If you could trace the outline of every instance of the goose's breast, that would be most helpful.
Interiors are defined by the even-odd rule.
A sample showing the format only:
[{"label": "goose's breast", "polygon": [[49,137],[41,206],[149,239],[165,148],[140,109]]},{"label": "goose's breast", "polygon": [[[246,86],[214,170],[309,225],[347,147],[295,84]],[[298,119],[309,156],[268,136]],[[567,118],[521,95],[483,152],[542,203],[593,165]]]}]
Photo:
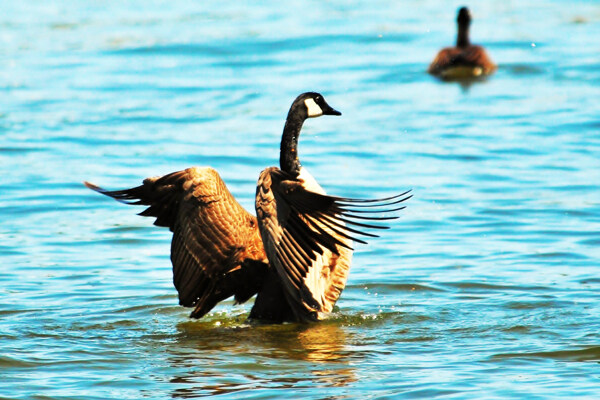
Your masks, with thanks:
[{"label": "goose's breast", "polygon": [[324,190],[317,182],[311,174],[303,167],[300,168],[300,173],[297,178],[301,179],[306,190],[317,193],[322,194],[327,194]]}]

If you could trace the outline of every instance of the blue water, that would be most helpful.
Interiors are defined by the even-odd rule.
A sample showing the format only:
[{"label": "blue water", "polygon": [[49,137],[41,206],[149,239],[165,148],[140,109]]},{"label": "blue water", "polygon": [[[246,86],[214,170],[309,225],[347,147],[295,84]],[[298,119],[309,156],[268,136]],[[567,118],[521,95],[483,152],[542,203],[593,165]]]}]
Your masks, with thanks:
[{"label": "blue water", "polygon": [[[125,2],[0,2],[0,399],[217,398],[528,398],[597,398],[600,385],[600,92],[600,5],[593,1],[473,2],[472,41],[485,45],[500,69],[490,79],[469,86],[436,81],[424,72],[438,49],[454,42],[456,10],[463,2],[411,1],[264,1],[253,5],[130,0]],[[295,95],[308,90],[318,90],[343,116],[307,120],[299,147],[303,164],[330,194],[358,197],[388,196],[412,187],[415,196],[389,232],[357,249],[348,285],[331,320],[315,325],[248,326],[245,322],[251,303],[236,307],[228,300],[199,322],[187,319],[189,310],[178,307],[169,260],[170,233],[135,215],[141,210],[121,205],[82,187],[86,179],[110,188],[131,188],[145,178],[196,165],[216,168],[240,203],[252,211],[256,179],[263,168],[276,164],[284,118]]]}]

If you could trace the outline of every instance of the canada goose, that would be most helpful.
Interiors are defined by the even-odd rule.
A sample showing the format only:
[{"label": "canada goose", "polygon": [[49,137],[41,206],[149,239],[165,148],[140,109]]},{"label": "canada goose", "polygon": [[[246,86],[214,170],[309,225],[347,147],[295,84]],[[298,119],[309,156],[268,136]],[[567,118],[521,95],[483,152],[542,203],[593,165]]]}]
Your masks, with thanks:
[{"label": "canada goose", "polygon": [[168,227],[173,233],[171,252],[175,285],[181,306],[195,307],[190,316],[196,319],[204,316],[219,302],[232,296],[239,304],[258,294],[249,318],[274,322],[293,321],[307,322],[323,319],[332,309],[346,283],[352,255],[352,240],[365,243],[355,235],[376,236],[347,226],[382,229],[388,227],[364,222],[390,220],[398,217],[377,215],[404,209],[399,204],[411,197],[407,192],[384,199],[360,200],[329,196],[299,162],[297,148],[301,128],[306,119],[323,115],[342,115],[327,104],[321,94],[309,92],[297,97],[290,108],[282,135],[280,155],[280,168],[272,167],[262,171],[258,180],[255,205],[257,217],[252,216],[234,198],[217,172],[211,168],[190,168],[160,177],[146,178],[141,186],[119,191],[108,191],[85,181],[87,187],[124,203],[150,206],[139,215],[156,217],[155,225]]},{"label": "canada goose", "polygon": [[469,29],[471,21],[471,16],[467,7],[463,7],[459,9],[457,20],[458,26],[457,42],[455,47],[448,47],[441,50],[439,52],[428,68],[428,73],[446,80],[470,78],[474,78],[491,74],[495,71],[497,67],[488,56],[484,48],[480,46],[471,44],[469,38]]}]

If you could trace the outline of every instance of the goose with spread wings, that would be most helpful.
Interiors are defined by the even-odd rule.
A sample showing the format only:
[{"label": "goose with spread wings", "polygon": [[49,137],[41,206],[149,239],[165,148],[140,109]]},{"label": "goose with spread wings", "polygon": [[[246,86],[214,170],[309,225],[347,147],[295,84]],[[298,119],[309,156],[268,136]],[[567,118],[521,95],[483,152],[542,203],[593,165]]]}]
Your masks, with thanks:
[{"label": "goose with spread wings", "polygon": [[485,76],[492,74],[497,68],[482,46],[471,44],[469,37],[469,30],[471,22],[471,14],[467,7],[463,7],[459,9],[457,20],[458,29],[456,46],[452,47],[447,47],[439,51],[435,58],[430,65],[427,72],[444,80],[454,80],[474,78]]},{"label": "goose with spread wings", "polygon": [[398,218],[393,213],[404,208],[402,203],[412,196],[408,192],[382,199],[361,200],[328,195],[299,162],[297,147],[301,129],[306,119],[326,115],[342,115],[328,105],[320,93],[306,92],[297,97],[289,110],[282,137],[280,152],[280,168],[270,167],[261,172],[258,181],[255,201],[256,217],[245,210],[231,194],[217,172],[209,167],[194,167],[160,177],[146,178],[140,186],[125,190],[109,191],[85,181],[87,187],[124,203],[148,206],[140,215],[156,218],[155,225],[167,227],[173,232],[171,251],[174,284],[182,306],[194,308],[190,317],[201,318],[219,302],[233,296],[237,303],[242,303],[257,295],[249,319],[273,322],[295,321],[306,322],[324,319],[332,310],[346,284],[353,251],[353,242],[365,243],[364,237],[376,237],[369,230],[386,229],[385,221]]}]

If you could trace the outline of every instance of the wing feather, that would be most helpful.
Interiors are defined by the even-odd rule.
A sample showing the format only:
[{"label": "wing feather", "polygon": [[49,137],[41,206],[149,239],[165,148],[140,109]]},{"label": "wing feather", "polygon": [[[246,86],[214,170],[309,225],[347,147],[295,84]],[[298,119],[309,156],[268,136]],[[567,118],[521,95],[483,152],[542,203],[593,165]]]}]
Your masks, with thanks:
[{"label": "wing feather", "polygon": [[[293,177],[275,167],[262,171],[258,181],[256,197],[256,207],[258,222],[266,254],[282,283],[286,297],[298,320],[307,321],[321,319],[326,313],[331,311],[345,285],[352,255],[352,241],[366,243],[360,237],[376,237],[377,235],[363,231],[358,228],[379,229],[387,229],[387,226],[358,222],[354,219],[379,221],[393,219],[398,216],[381,216],[376,214],[392,212],[405,208],[396,206],[412,197],[407,192],[382,199],[366,200],[329,196],[308,176],[306,181]],[[365,214],[364,207],[369,207],[368,212],[375,215]],[[357,228],[349,227],[349,223]]]},{"label": "wing feather", "polygon": [[255,217],[248,213],[233,197],[216,171],[211,168],[190,168],[160,177],[146,178],[141,186],[126,190],[108,191],[85,181],[87,187],[126,204],[149,206],[139,215],[157,218],[154,224],[170,228],[173,233],[171,248],[171,259],[173,266],[173,282],[178,291],[180,304],[187,307],[196,307],[191,316],[198,318],[205,314],[220,301],[234,295],[238,302],[246,301],[260,289],[267,266],[267,260]]}]

